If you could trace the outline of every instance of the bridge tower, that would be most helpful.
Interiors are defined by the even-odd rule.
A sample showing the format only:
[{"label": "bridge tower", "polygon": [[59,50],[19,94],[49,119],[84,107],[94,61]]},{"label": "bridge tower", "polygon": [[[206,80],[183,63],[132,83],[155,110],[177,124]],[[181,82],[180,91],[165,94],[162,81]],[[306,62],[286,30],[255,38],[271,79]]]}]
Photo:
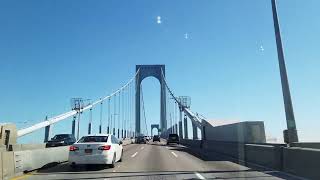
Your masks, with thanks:
[{"label": "bridge tower", "polygon": [[159,124],[151,124],[151,136],[153,136],[153,132],[152,134],[154,128],[156,128],[158,132],[158,135],[160,131],[159,126]]},{"label": "bridge tower", "polygon": [[137,72],[135,88],[136,89],[135,100],[135,111],[136,131],[137,135],[141,133],[141,129],[140,125],[141,119],[140,108],[140,86],[142,81],[146,78],[151,76],[154,77],[159,80],[160,84],[160,94],[161,92],[160,101],[160,132],[165,132],[167,128],[166,113],[166,93],[165,80],[163,79],[165,76],[165,65],[136,65],[136,72]]}]

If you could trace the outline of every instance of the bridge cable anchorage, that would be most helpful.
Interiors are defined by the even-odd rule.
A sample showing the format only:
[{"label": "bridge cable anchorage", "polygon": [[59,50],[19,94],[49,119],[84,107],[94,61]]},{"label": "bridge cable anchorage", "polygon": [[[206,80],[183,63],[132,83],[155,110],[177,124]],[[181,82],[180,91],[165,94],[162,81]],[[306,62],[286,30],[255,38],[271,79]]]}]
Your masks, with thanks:
[{"label": "bridge cable anchorage", "polygon": [[145,124],[146,128],[146,135],[148,135],[148,129],[146,119],[145,108],[144,103],[143,92],[142,88],[142,84],[140,84],[141,94],[142,108],[144,119]]},{"label": "bridge cable anchorage", "polygon": [[169,94],[174,100],[185,114],[190,118],[192,122],[194,122],[197,127],[201,129],[202,129],[203,124],[202,123],[203,119],[204,121],[205,119],[200,118],[197,114],[193,112],[188,108],[183,105],[177,97],[175,97],[173,93],[169,87],[167,83],[162,69],[161,68],[161,72],[162,78],[164,82],[165,86],[167,89],[169,93]]},{"label": "bridge cable anchorage", "polygon": [[[37,130],[41,129],[49,125],[54,124],[62,120],[66,119],[75,115],[77,115],[78,112],[76,110],[72,110],[67,112],[66,112],[48,119],[39,123],[37,123],[29,127],[18,130],[17,135],[19,137],[20,137],[33,132]],[[135,75],[124,85],[114,92],[109,95],[106,96],[80,109],[79,113],[86,111],[100,103],[100,102],[110,98],[120,91],[121,90],[128,86],[129,84],[135,80],[140,70],[138,69]]]}]

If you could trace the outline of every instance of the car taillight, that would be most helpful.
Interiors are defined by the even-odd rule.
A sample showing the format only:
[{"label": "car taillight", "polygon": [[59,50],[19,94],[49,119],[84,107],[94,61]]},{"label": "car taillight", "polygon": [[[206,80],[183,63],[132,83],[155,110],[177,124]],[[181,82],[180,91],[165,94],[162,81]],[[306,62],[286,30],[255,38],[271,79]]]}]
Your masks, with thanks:
[{"label": "car taillight", "polygon": [[69,151],[77,151],[79,148],[75,146],[70,146],[69,149]]},{"label": "car taillight", "polygon": [[111,149],[111,145],[103,145],[105,146],[101,146],[97,149],[102,150],[110,150]]}]

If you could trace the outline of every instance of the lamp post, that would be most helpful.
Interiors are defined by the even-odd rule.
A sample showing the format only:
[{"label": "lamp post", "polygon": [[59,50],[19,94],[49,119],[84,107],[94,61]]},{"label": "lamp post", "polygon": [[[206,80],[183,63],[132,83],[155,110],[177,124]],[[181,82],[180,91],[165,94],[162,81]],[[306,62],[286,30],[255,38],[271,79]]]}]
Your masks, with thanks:
[{"label": "lamp post", "polygon": [[273,17],[274,26],[277,49],[279,65],[281,80],[282,90],[284,103],[286,118],[287,126],[287,130],[284,131],[284,139],[286,143],[298,142],[298,137],[293,109],[292,103],[289,86],[286,68],[282,43],[280,30],[278,17],[276,4],[276,0],[271,0]]}]

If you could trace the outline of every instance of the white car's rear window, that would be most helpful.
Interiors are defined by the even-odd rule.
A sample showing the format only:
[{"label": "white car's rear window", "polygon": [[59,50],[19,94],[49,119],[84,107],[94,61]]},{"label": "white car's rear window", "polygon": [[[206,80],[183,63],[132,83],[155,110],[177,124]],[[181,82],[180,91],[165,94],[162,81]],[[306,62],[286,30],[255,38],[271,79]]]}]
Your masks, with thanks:
[{"label": "white car's rear window", "polygon": [[108,138],[108,136],[85,136],[81,138],[78,142],[78,143],[93,142],[107,142]]}]

